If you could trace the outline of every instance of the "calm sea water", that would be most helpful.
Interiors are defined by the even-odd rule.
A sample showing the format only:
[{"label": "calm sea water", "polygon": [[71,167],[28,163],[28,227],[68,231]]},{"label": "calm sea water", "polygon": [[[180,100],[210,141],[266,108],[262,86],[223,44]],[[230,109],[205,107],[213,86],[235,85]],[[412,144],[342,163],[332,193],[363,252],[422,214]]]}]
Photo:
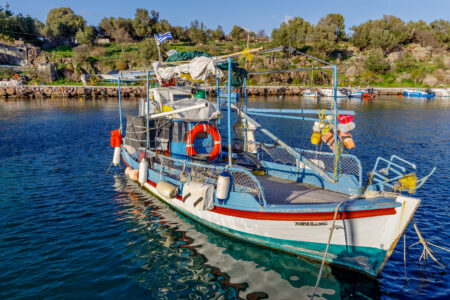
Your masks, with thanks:
[{"label": "calm sea water", "polygon": [[[113,169],[105,176],[113,152],[109,145],[110,131],[118,127],[117,100],[80,101],[59,99],[31,101],[26,100],[0,101],[0,299],[37,298],[55,299],[80,298],[241,299],[306,299],[314,286],[319,267],[317,263],[231,239],[199,225],[169,208],[124,176],[122,167]],[[358,147],[352,152],[360,157],[365,172],[370,170],[378,155],[386,157],[397,154],[417,163],[423,175],[435,165],[439,169],[417,194],[422,200],[415,219],[424,236],[435,244],[449,247],[449,224],[450,100],[434,100],[379,98],[370,102],[342,101],[340,108],[355,110],[357,127],[352,133]],[[402,239],[379,278],[375,280],[327,266],[319,290],[323,299],[444,298],[450,296],[450,277],[448,272],[430,260],[426,266],[418,263],[422,247],[414,246],[407,250],[407,282],[403,271],[403,243]],[[261,121],[291,144],[308,144],[312,124],[299,121],[272,120],[261,117]],[[249,105],[255,107],[298,108],[327,108],[331,104],[324,100],[318,102],[292,97],[250,98]],[[410,225],[407,230],[406,244],[410,245],[418,240]],[[136,113],[138,102],[125,102],[125,113]],[[445,265],[449,262],[449,254],[433,247]]]}]

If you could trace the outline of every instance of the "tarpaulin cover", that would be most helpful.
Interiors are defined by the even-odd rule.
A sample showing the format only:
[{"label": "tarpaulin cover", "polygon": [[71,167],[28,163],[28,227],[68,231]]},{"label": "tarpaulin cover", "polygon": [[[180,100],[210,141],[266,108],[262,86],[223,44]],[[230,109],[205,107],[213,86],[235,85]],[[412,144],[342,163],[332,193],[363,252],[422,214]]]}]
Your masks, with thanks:
[{"label": "tarpaulin cover", "polygon": [[207,57],[211,57],[212,56],[207,53],[202,51],[193,51],[187,52],[189,51],[182,51],[184,52],[179,52],[174,54],[170,56],[166,59],[166,62],[171,62],[182,61],[191,60],[196,57],[203,56]]},{"label": "tarpaulin cover", "polygon": [[159,62],[154,62],[152,65],[158,78],[165,81],[169,80],[173,78],[182,74],[189,74],[192,79],[200,81],[206,81],[207,77],[211,76],[215,76],[222,77],[223,73],[214,63],[213,59],[204,56],[200,56],[195,58],[188,63],[183,64],[178,66],[171,67],[167,67],[163,68]]},{"label": "tarpaulin cover", "polygon": [[218,118],[218,113],[216,104],[204,99],[196,98],[188,98],[179,100],[170,104],[173,110],[189,107],[206,102],[207,106],[206,107],[198,109],[182,112],[172,115],[171,115],[173,120],[194,121],[207,121]]}]

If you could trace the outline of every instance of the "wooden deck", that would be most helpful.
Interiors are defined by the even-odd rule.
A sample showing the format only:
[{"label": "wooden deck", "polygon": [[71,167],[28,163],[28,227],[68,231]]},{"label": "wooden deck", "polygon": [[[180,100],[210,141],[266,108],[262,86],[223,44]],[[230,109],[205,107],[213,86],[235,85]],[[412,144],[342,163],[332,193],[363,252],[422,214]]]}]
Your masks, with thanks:
[{"label": "wooden deck", "polygon": [[264,190],[266,200],[268,204],[290,204],[313,203],[330,203],[348,200],[349,196],[341,193],[319,188],[308,184],[294,182],[276,177],[268,176],[258,176]]}]

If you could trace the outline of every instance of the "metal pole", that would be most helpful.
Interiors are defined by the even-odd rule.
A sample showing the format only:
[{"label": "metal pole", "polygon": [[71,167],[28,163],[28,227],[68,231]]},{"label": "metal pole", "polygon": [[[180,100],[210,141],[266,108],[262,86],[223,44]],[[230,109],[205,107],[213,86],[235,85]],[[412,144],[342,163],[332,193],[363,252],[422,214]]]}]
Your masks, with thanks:
[{"label": "metal pole", "polygon": [[149,135],[149,106],[150,108],[149,101],[149,72],[147,72],[147,76],[146,93],[146,108],[147,106],[146,113],[146,136],[147,144],[147,148],[148,150],[150,146]]},{"label": "metal pole", "polygon": [[160,45],[158,41],[157,42],[157,37],[158,36],[154,35],[155,41],[157,47],[159,60],[160,64],[162,61],[162,59],[160,49]]},{"label": "metal pole", "polygon": [[338,148],[338,144],[337,115],[337,68],[334,64],[333,66],[333,70],[334,98],[334,107],[333,111],[334,119],[334,128],[335,128],[334,132],[334,136],[335,142],[334,140],[335,150],[335,161],[339,160],[338,159],[338,154],[339,150]]},{"label": "metal pole", "polygon": [[[244,92],[244,112],[247,113],[247,75],[245,75],[244,80],[244,88],[243,86]],[[244,149],[247,149],[248,151],[247,138],[247,120],[243,121],[245,122],[242,122],[244,126]]]},{"label": "metal pole", "polygon": [[[217,103],[219,113],[221,111],[220,94],[220,80],[218,76],[216,76],[216,85],[217,99]],[[218,120],[219,132],[220,134],[220,128],[221,120],[220,118]]]},{"label": "metal pole", "polygon": [[119,109],[120,126],[120,132],[122,135],[122,129],[123,125],[122,120],[122,108],[121,97],[121,93],[120,76],[118,79],[118,93]]},{"label": "metal pole", "polygon": [[247,113],[247,74],[244,78],[244,112]]},{"label": "metal pole", "polygon": [[[272,113],[291,114],[310,114],[317,115],[317,110],[301,109],[276,109],[256,108],[249,108],[247,109],[248,113],[258,112],[265,113]],[[340,110],[340,113],[343,114],[351,115],[355,115],[357,114],[353,111],[347,110]],[[327,114],[332,114],[335,112],[332,110],[325,110],[326,115]]]},{"label": "metal pole", "polygon": [[228,67],[228,101],[227,105],[228,127],[228,164],[231,168],[232,164],[232,160],[231,137],[231,70],[231,58],[227,57]]}]

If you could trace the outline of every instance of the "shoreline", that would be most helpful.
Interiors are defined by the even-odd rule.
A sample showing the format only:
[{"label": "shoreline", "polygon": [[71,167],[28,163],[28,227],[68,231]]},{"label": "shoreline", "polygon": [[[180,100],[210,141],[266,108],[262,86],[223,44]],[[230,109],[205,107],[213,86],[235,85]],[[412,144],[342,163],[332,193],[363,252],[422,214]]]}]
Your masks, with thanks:
[{"label": "shoreline", "polygon": [[[118,97],[118,86],[65,86],[27,85],[22,86],[8,87],[0,88],[0,99],[23,97],[31,99],[36,98],[40,99],[43,98],[63,97],[74,98],[83,97],[87,98],[106,97]],[[270,95],[274,96],[291,95],[301,95],[302,91],[306,89],[311,89],[315,90],[327,87],[311,87],[289,86],[247,86],[247,94],[250,96],[263,96]],[[146,96],[146,86],[125,86],[121,88],[121,95],[125,98],[137,98]],[[406,89],[417,89],[415,88],[393,88],[373,87],[375,94],[382,96],[394,96],[402,93]],[[203,88],[211,95],[216,95],[216,86]],[[435,88],[434,91],[441,90],[446,90],[446,88]],[[358,88],[354,87],[348,88],[347,89],[357,90]]]}]

